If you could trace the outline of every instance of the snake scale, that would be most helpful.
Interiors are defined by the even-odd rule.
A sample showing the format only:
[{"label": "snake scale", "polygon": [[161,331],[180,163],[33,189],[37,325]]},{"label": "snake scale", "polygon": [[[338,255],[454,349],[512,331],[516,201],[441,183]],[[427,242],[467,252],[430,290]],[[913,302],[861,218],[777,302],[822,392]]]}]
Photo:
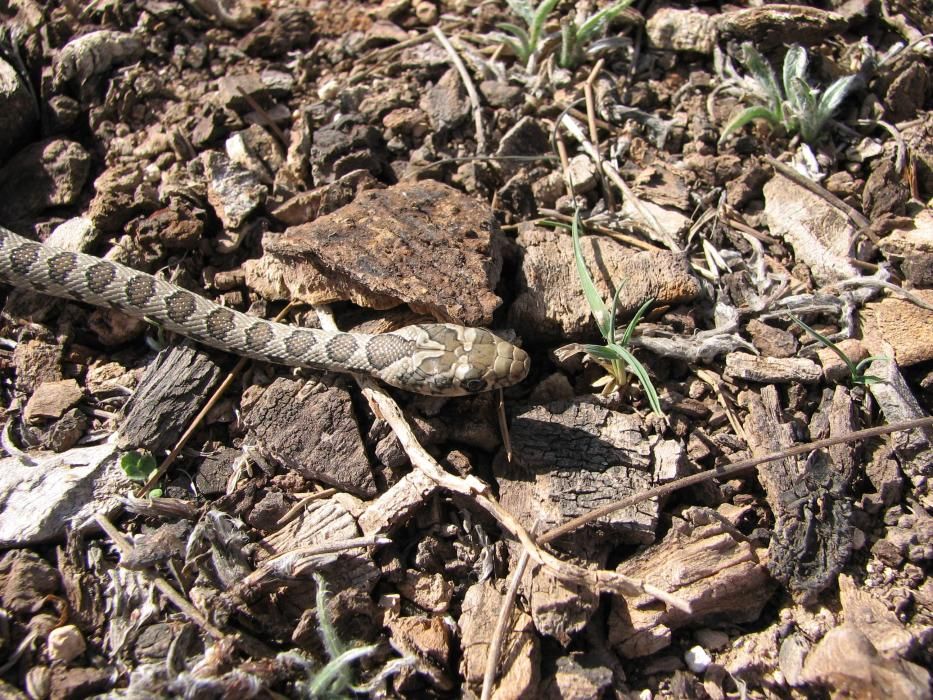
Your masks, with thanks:
[{"label": "snake scale", "polygon": [[526,352],[486,330],[445,323],[413,325],[388,333],[375,335],[301,328],[259,319],[228,308],[165,281],[114,262],[37,243],[0,227],[0,281],[36,292],[120,310],[129,315],[149,318],[166,328],[212,347],[268,362],[331,371],[370,375],[392,386],[416,393],[439,396],[454,396],[476,393],[514,384],[525,378],[531,363]]}]

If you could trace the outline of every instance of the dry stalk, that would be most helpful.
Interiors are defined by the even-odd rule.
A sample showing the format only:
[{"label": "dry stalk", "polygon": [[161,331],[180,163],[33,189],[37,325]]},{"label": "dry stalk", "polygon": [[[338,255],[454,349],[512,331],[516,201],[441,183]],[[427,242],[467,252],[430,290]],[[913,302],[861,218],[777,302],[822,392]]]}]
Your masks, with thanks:
[{"label": "dry stalk", "polygon": [[438,26],[434,25],[431,30],[437,40],[448,54],[463,83],[469,97],[472,107],[476,135],[478,155],[483,155],[487,153],[487,148],[484,123],[482,116],[482,109],[479,97],[471,77],[462,60],[443,32]]},{"label": "dry stalk", "polygon": [[526,549],[520,556],[512,576],[509,587],[502,601],[496,625],[489,645],[481,695],[481,700],[487,700],[491,697],[497,669],[504,642],[511,628],[510,621],[516,595],[529,560],[529,555]]}]

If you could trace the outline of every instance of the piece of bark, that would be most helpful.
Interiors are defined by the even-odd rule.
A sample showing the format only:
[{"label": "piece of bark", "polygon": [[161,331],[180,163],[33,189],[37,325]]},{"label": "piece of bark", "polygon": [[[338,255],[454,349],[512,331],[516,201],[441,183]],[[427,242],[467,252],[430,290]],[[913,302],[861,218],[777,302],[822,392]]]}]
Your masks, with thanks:
[{"label": "piece of bark", "polygon": [[[928,415],[917,399],[894,361],[888,360],[878,360],[872,363],[872,373],[883,381],[870,384],[869,389],[883,414],[887,423],[892,424],[897,422],[921,418]],[[929,426],[908,431],[901,431],[888,437],[888,441],[893,447],[902,469],[913,481],[933,475],[933,430]]]},{"label": "piece of bark", "polygon": [[405,522],[417,509],[423,506],[426,501],[438,488],[436,483],[422,472],[417,470],[408,474],[371,503],[358,519],[361,530],[367,535],[386,533]]},{"label": "piece of bark", "polygon": [[[489,580],[472,585],[465,595],[458,624],[462,634],[461,639],[463,656],[460,665],[460,672],[473,692],[479,692],[490,651],[490,642],[504,596]],[[509,629],[501,649],[492,698],[503,700],[510,698],[534,696],[539,681],[540,647],[531,618],[519,608],[514,608]]]},{"label": "piece of bark", "polygon": [[501,299],[493,293],[501,272],[503,239],[490,207],[441,183],[407,181],[386,189],[362,191],[351,203],[312,222],[287,229],[284,235],[266,235],[263,248],[274,262],[245,265],[248,280],[264,277],[263,288],[287,290],[290,298],[316,304],[348,299],[359,305],[382,310],[405,303],[414,310],[440,320],[471,326],[489,325]]},{"label": "piece of bark", "polygon": [[207,353],[189,345],[176,345],[162,351],[148,368],[133,396],[125,407],[125,418],[119,432],[116,443],[119,449],[144,448],[155,454],[160,454],[173,447],[192,419],[202,407],[204,401],[220,380],[222,371]]},{"label": "piece of bark", "polygon": [[673,631],[686,625],[709,624],[719,620],[733,624],[757,619],[773,590],[765,563],[766,551],[755,547],[713,510],[692,506],[684,512],[683,519],[675,517],[670,531],[660,543],[625,561],[617,568],[618,572],[661,588],[692,605],[693,613],[661,606],[653,596],[613,597],[608,621],[610,642],[623,657],[634,658],[649,655],[670,645]]},{"label": "piece of bark", "polygon": [[729,381],[740,380],[765,384],[782,383],[798,383],[811,384],[819,382],[823,376],[819,366],[812,361],[805,358],[788,358],[762,357],[740,352],[733,352],[726,356],[726,366],[724,375]]},{"label": "piece of bark", "polygon": [[[589,310],[583,301],[575,266],[572,241],[570,235],[547,229],[528,227],[520,230],[518,242],[524,250],[521,269],[518,278],[519,294],[509,310],[509,325],[528,340],[553,341],[565,338],[580,338],[597,330]],[[603,299],[611,299],[618,285],[622,286],[616,306],[621,317],[632,313],[649,298],[654,298],[657,306],[688,302],[699,294],[700,288],[684,255],[663,251],[636,252],[607,237],[585,236],[581,241],[585,262]]]},{"label": "piece of bark", "polygon": [[107,443],[90,447],[74,448],[63,453],[40,457],[33,463],[24,464],[19,458],[11,457],[0,460],[0,525],[0,548],[25,547],[61,537],[70,524],[80,525],[96,513],[110,513],[120,507],[120,501],[130,483],[118,465],[113,444]]},{"label": "piece of bark", "polygon": [[316,380],[302,381],[279,377],[263,393],[259,400],[243,418],[250,431],[247,440],[287,468],[292,469],[306,478],[319,481],[364,498],[371,498],[378,493],[352,405],[352,397],[339,381],[330,386]]},{"label": "piece of bark", "polygon": [[[634,494],[653,485],[650,444],[641,430],[642,422],[637,416],[617,412],[583,401],[573,402],[557,402],[524,410],[514,418],[511,428],[513,463],[508,463],[500,452],[494,464],[495,475],[500,484],[500,502],[528,528],[542,530],[557,526],[568,519],[582,515],[619,498],[623,494]],[[658,505],[654,500],[610,514],[573,534],[574,543],[593,536],[593,530],[611,532],[616,542],[647,543],[653,542],[658,516]]]},{"label": "piece of bark", "polygon": [[441,616],[431,616],[416,615],[390,619],[386,624],[390,631],[389,642],[395,650],[406,657],[415,659],[415,667],[418,672],[427,676],[439,690],[452,691],[455,687],[450,675],[450,661],[453,649],[453,640],[450,627]]},{"label": "piece of bark", "polygon": [[[798,602],[805,603],[814,600],[819,593],[834,582],[843,565],[847,562],[853,547],[852,507],[848,481],[834,467],[824,452],[815,452],[809,458],[789,457],[773,461],[757,471],[775,518],[774,533],[769,547],[768,568],[773,576],[788,587]],[[794,428],[784,417],[776,387],[766,385],[759,394],[744,391],[738,398],[748,411],[745,429],[754,456],[780,451],[795,445]]]},{"label": "piece of bark", "polygon": [[[537,632],[552,637],[565,647],[570,644],[575,634],[579,632],[587,625],[599,605],[599,596],[590,589],[558,580],[542,567],[529,567],[526,571],[525,580],[530,606],[531,616]],[[609,547],[604,547],[604,554],[596,558],[599,565],[604,565]]]},{"label": "piece of bark", "polygon": [[[360,537],[360,532],[354,518],[338,500],[331,498],[309,502],[299,516],[262,540],[262,553],[256,562],[260,566],[271,558],[306,548],[311,548]],[[374,588],[379,576],[379,571],[368,549],[355,548],[351,550],[327,553],[313,556],[299,554],[301,571],[291,573],[287,578],[294,576],[309,578],[311,571],[321,572],[332,591],[353,588],[369,593]]]}]

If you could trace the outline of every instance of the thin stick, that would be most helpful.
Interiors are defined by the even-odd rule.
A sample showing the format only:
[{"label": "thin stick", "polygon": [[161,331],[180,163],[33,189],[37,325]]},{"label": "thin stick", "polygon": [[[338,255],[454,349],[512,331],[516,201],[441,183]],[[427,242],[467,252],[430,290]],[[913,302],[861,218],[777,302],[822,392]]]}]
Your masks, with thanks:
[{"label": "thin stick", "polygon": [[463,83],[471,102],[475,127],[478,155],[485,155],[487,150],[485,131],[480,100],[471,77],[459,55],[438,26],[434,25],[430,28],[438,41],[447,52]]},{"label": "thin stick", "polygon": [[491,697],[497,669],[503,646],[511,626],[510,621],[518,588],[530,558],[527,551],[523,551],[519,558],[508,589],[502,601],[495,629],[489,643],[481,696],[481,700],[487,700]]},{"label": "thin stick", "polygon": [[596,163],[597,172],[606,202],[607,210],[615,211],[616,204],[612,189],[609,187],[602,169],[602,158],[599,146],[599,139],[596,122],[595,94],[593,84],[604,64],[606,59],[600,58],[590,73],[584,85],[584,92],[586,107],[586,115],[590,139],[595,146],[597,159]]},{"label": "thin stick", "polygon": [[740,461],[726,466],[703,471],[644,491],[628,498],[619,500],[568,521],[562,525],[549,531],[538,538],[541,544],[550,542],[584,525],[622,509],[630,507],[649,499],[662,497],[680,489],[717,478],[729,477],[768,462],[808,453],[812,451],[851,441],[866,439],[912,429],[933,426],[933,417],[926,417],[883,426],[879,426],[799,445],[777,452]]}]

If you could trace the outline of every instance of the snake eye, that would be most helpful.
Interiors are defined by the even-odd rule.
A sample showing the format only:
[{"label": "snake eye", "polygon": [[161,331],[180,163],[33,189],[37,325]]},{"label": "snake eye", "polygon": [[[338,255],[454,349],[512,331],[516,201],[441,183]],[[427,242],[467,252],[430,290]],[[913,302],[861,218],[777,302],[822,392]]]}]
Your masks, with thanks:
[{"label": "snake eye", "polygon": [[486,382],[480,378],[472,378],[463,382],[462,386],[469,392],[474,393],[483,391],[486,387]]}]

